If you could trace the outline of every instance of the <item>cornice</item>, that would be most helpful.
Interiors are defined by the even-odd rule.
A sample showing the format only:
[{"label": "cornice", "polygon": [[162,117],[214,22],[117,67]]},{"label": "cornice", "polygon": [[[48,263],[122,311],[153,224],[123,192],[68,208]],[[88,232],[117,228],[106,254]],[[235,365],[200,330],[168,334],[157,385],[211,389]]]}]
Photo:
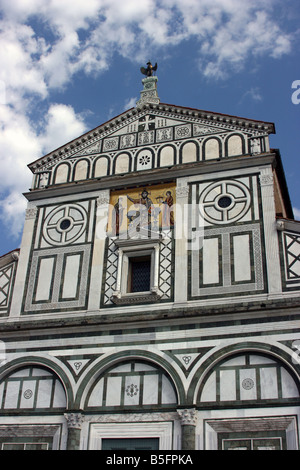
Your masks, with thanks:
[{"label": "cornice", "polygon": [[7,340],[11,337],[20,334],[23,338],[26,330],[30,336],[33,329],[42,334],[51,334],[51,328],[53,334],[61,334],[63,330],[73,332],[80,327],[80,333],[93,331],[96,326],[99,330],[124,329],[149,327],[149,321],[154,322],[157,328],[167,326],[171,327],[183,325],[187,327],[191,324],[216,325],[225,323],[229,325],[234,324],[238,321],[242,324],[249,324],[274,322],[299,320],[299,297],[273,300],[261,299],[255,302],[242,302],[227,306],[214,306],[200,307],[187,306],[183,308],[174,304],[158,311],[151,310],[151,306],[144,305],[142,313],[126,311],[131,307],[124,306],[124,313],[108,314],[100,310],[96,315],[85,311],[80,314],[76,313],[76,317],[50,318],[37,318],[34,314],[26,318],[20,317],[16,319],[4,318],[0,320],[0,332],[6,335]]}]

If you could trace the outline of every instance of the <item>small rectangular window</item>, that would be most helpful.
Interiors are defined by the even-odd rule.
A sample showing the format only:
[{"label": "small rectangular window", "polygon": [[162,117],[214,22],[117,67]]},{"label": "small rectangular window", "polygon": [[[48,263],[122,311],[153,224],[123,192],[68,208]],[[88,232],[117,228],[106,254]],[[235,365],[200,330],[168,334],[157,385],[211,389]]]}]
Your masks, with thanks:
[{"label": "small rectangular window", "polygon": [[128,278],[128,288],[127,290],[129,293],[144,292],[150,291],[151,283],[151,256],[135,257],[129,257]]}]

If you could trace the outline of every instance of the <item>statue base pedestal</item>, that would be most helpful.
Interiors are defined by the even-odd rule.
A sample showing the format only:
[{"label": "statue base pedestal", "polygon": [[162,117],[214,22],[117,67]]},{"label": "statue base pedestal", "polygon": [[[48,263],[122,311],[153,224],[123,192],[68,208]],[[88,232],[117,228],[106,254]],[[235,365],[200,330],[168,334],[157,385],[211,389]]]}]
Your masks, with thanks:
[{"label": "statue base pedestal", "polygon": [[135,104],[139,108],[146,104],[159,104],[160,102],[160,98],[158,97],[157,90],[157,84],[158,78],[155,76],[151,76],[143,79],[142,82],[144,88],[141,92],[141,96],[139,101]]}]

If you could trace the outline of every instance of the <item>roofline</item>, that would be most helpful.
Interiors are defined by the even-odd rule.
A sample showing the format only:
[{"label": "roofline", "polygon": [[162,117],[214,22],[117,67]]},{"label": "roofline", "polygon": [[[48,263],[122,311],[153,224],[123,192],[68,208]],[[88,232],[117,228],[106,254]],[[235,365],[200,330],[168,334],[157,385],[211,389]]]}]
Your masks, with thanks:
[{"label": "roofline", "polygon": [[18,253],[20,252],[20,248],[17,248],[13,250],[0,256],[0,266],[4,265],[3,263],[5,262],[5,258],[8,258],[10,255],[10,259],[8,261],[10,262],[11,260],[16,261],[16,260],[13,256],[14,253]]},{"label": "roofline", "polygon": [[195,108],[164,103],[160,103],[158,104],[146,104],[140,108],[133,107],[125,111],[74,139],[61,146],[27,165],[30,170],[34,173],[36,165],[40,162],[43,164],[55,157],[57,153],[61,154],[65,152],[66,153],[70,150],[70,146],[78,146],[87,139],[91,139],[97,135],[97,133],[102,132],[101,128],[107,131],[107,126],[112,127],[117,123],[121,116],[129,115],[130,118],[133,114],[138,114],[145,111],[147,109],[166,111],[173,111],[178,110],[182,112],[187,111],[206,119],[210,118],[214,121],[219,120],[223,122],[229,120],[229,123],[233,124],[233,121],[239,121],[234,123],[237,124],[254,127],[265,128],[270,133],[276,134],[274,123],[270,122],[257,120],[226,114],[203,110]]}]

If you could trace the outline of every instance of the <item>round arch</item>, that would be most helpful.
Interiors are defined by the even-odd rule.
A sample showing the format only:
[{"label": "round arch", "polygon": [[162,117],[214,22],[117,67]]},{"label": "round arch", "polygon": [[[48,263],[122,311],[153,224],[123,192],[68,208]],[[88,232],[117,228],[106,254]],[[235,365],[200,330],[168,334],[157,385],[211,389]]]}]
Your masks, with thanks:
[{"label": "round arch", "polygon": [[245,138],[243,134],[235,132],[228,135],[225,140],[225,157],[239,155],[245,154]]},{"label": "round arch", "polygon": [[179,153],[179,163],[181,164],[198,162],[200,159],[200,149],[199,142],[196,140],[187,140],[180,146]]},{"label": "round arch", "polygon": [[74,181],[79,181],[88,179],[90,176],[90,162],[88,158],[81,158],[76,161],[76,162],[73,167],[72,176],[71,180]]},{"label": "round arch", "polygon": [[222,157],[222,141],[219,137],[215,136],[210,136],[206,138],[205,138],[202,143],[202,159],[205,160],[218,159]]},{"label": "round arch", "polygon": [[53,375],[57,377],[63,387],[65,393],[66,399],[66,409],[73,409],[73,395],[72,386],[68,377],[65,371],[57,364],[50,360],[46,358],[33,356],[28,356],[25,358],[16,358],[0,367],[0,383],[7,377],[12,374],[16,371],[20,369],[29,367],[34,366],[43,368],[49,370]]},{"label": "round arch", "polygon": [[55,167],[53,175],[53,179],[52,184],[58,184],[65,183],[69,182],[71,173],[71,166],[69,162],[63,161],[65,162],[61,162]]},{"label": "round arch", "polygon": [[289,372],[296,382],[300,394],[300,366],[291,364],[291,358],[292,350],[291,354],[277,346],[264,343],[254,342],[245,342],[231,345],[220,349],[216,351],[204,361],[195,373],[190,385],[187,395],[187,401],[189,402],[196,403],[202,387],[210,374],[217,365],[222,363],[225,360],[243,353],[258,354],[268,357],[282,364]]},{"label": "round arch", "polygon": [[100,178],[106,176],[110,174],[110,171],[111,161],[108,155],[102,155],[94,159],[92,173],[92,178]]},{"label": "round arch", "polygon": [[177,156],[177,151],[175,145],[167,143],[166,142],[159,150],[157,160],[157,167],[167,167],[172,166],[176,164]]},{"label": "round arch", "polygon": [[120,152],[114,157],[113,162],[112,170],[112,174],[118,174],[127,173],[131,171],[132,165],[132,156],[130,152],[126,151],[121,151],[123,152]]},{"label": "round arch", "polygon": [[145,362],[155,367],[162,369],[166,376],[170,381],[175,390],[177,401],[177,406],[185,403],[185,393],[184,391],[181,377],[171,364],[164,358],[152,352],[141,350],[133,350],[131,351],[121,351],[103,358],[99,358],[95,364],[94,362],[83,379],[78,389],[75,399],[75,407],[81,409],[85,409],[89,394],[98,379],[110,369],[114,366],[135,360]]}]

